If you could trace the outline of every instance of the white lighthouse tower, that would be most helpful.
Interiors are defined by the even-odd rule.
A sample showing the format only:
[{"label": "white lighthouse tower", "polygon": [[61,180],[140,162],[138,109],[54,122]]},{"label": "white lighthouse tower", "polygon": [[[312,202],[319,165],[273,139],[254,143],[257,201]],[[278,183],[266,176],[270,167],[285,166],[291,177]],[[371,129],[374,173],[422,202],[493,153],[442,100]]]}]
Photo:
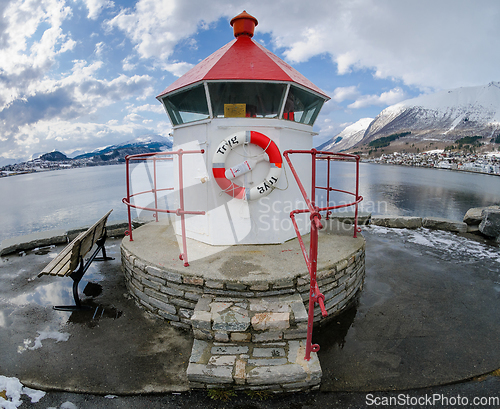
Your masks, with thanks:
[{"label": "white lighthouse tower", "polygon": [[[318,389],[322,374],[317,354],[320,346],[312,342],[313,322],[325,320],[327,315],[336,315],[353,304],[363,285],[365,239],[356,236],[357,206],[354,226],[336,229],[334,223],[319,236],[321,212],[341,207],[315,203],[315,190],[325,191],[329,203],[329,193],[335,191],[354,196],[353,202],[342,206],[356,205],[362,199],[357,190],[359,156],[340,153],[322,152],[312,149],[313,124],[328,96],[295,70],[252,39],[257,20],[244,11],[231,20],[236,39],[218,50],[176,81],[157,97],[165,107],[174,128],[174,145],[171,151],[127,156],[127,196],[123,201],[129,208],[129,237],[121,241],[122,263],[127,287],[139,305],[174,326],[193,330],[194,344],[186,374],[192,388],[231,387],[282,391]],[[331,188],[329,181],[331,159],[356,160],[356,193]],[[130,207],[154,212],[156,220],[135,229],[133,237]],[[138,160],[137,171],[150,186],[130,191],[130,164]],[[318,185],[316,179],[316,159],[326,160],[327,186]],[[139,205],[138,199],[153,194],[154,203]],[[173,215],[174,228],[169,219],[158,220],[158,212]],[[166,194],[167,209],[159,205],[158,194]],[[174,185],[162,186],[165,178]]]},{"label": "white lighthouse tower", "polygon": [[[173,125],[174,147],[186,147],[203,150],[204,154],[185,159],[184,178],[188,182],[183,191],[186,208],[206,213],[190,216],[186,221],[186,237],[211,245],[260,244],[282,243],[294,237],[295,232],[289,217],[290,211],[303,206],[303,199],[282,156],[283,151],[290,149],[312,149],[313,125],[323,104],[330,97],[286,63],[252,39],[257,20],[244,11],[230,21],[236,38],[208,57],[164,90],[157,98],[164,106]],[[306,189],[310,191],[311,171],[310,158],[297,158],[296,166],[301,169],[301,177]],[[301,232],[307,232],[309,219],[305,216],[298,220]]]}]

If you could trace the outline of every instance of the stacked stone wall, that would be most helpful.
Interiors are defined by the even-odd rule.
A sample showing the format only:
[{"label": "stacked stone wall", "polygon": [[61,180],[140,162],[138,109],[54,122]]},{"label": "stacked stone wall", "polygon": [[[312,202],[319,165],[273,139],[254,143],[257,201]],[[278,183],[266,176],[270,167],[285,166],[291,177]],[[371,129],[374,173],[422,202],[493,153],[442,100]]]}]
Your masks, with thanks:
[{"label": "stacked stone wall", "polygon": [[[190,320],[197,302],[204,295],[208,295],[243,298],[261,298],[299,293],[307,310],[309,297],[309,276],[307,272],[300,276],[293,278],[262,282],[255,281],[248,282],[212,279],[207,277],[194,276],[189,274],[189,267],[181,272],[171,270],[155,265],[149,265],[144,261],[132,254],[122,246],[122,265],[128,289],[139,305],[152,313],[169,321],[174,326],[181,327],[187,329],[191,328]],[[362,288],[365,271],[365,249],[364,244],[361,249],[334,264],[330,267],[317,273],[318,286],[325,297],[325,305],[330,317],[338,314],[353,301],[358,290]],[[318,306],[315,310],[315,322],[322,320],[321,312]]]}]

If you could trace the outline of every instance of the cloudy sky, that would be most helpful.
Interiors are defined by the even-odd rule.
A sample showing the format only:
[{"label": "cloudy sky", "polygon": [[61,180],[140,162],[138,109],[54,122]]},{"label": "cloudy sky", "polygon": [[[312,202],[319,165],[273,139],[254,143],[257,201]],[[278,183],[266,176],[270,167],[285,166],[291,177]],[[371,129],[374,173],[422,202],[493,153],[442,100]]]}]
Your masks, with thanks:
[{"label": "cloudy sky", "polygon": [[168,135],[171,130],[167,115],[155,97],[176,78],[234,38],[228,21],[245,9],[259,20],[254,39],[289,63],[333,98],[324,107],[315,125],[316,145],[334,136],[346,126],[364,117],[374,117],[384,108],[402,100],[443,89],[486,84],[500,79],[500,2],[496,0],[467,1],[455,0],[285,0],[262,1],[214,0],[0,0],[0,166],[7,158],[24,160],[35,154],[59,150],[69,155],[75,151],[87,151],[147,134]]}]

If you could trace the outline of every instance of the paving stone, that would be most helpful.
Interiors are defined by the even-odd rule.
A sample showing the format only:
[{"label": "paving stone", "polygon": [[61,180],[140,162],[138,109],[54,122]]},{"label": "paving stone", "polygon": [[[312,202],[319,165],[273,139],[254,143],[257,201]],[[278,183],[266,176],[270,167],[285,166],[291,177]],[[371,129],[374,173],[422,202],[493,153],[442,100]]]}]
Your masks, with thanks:
[{"label": "paving stone", "polygon": [[262,347],[283,347],[287,346],[287,342],[268,342],[270,343],[265,343],[259,345]]},{"label": "paving stone", "polygon": [[204,285],[210,288],[217,289],[223,289],[224,287],[224,286],[223,282],[211,280],[206,280]]},{"label": "paving stone", "polygon": [[247,333],[241,332],[243,333],[235,332],[231,332],[230,337],[231,337],[231,341],[236,342],[250,342],[251,340],[251,333]]},{"label": "paving stone", "polygon": [[307,337],[307,329],[288,329],[284,334],[284,339],[287,340],[292,340],[303,339]]},{"label": "paving stone", "polygon": [[234,355],[214,355],[212,356],[211,356],[208,362],[208,365],[214,365],[219,366],[224,365],[222,366],[229,365],[234,365],[236,360],[236,356]]},{"label": "paving stone", "polygon": [[251,300],[250,305],[250,311],[261,312],[271,312],[282,313],[289,312],[289,307],[287,303],[281,302],[272,301],[268,301],[264,299],[258,299],[254,300]]},{"label": "paving stone", "polygon": [[215,301],[217,302],[212,302],[210,305],[210,311],[212,314],[217,313],[219,313],[227,309],[233,305],[233,302],[219,302]]},{"label": "paving stone", "polygon": [[210,312],[210,303],[212,302],[213,298],[210,296],[204,296],[200,297],[195,308],[195,311],[205,311]]},{"label": "paving stone", "polygon": [[253,291],[267,291],[269,288],[269,284],[267,283],[263,283],[261,284],[256,284],[250,287],[250,290]]},{"label": "paving stone", "polygon": [[198,339],[194,339],[191,354],[189,361],[190,362],[195,363],[199,363],[202,357],[208,346],[208,342],[201,340]]},{"label": "paving stone", "polygon": [[211,320],[212,314],[211,316],[210,312],[204,311],[199,311],[195,310],[191,318],[191,322],[194,329],[195,328],[209,330],[211,329]]},{"label": "paving stone", "polygon": [[252,342],[264,342],[275,341],[279,341],[283,339],[283,332],[279,331],[268,331],[266,332],[259,333],[255,334],[252,334]]},{"label": "paving stone", "polygon": [[204,280],[202,277],[188,276],[183,276],[182,282],[185,284],[192,285],[203,286],[204,282]]},{"label": "paving stone", "polygon": [[298,301],[290,303],[290,306],[294,315],[295,321],[296,322],[303,322],[308,320],[308,316],[306,310],[302,301]]},{"label": "paving stone", "polygon": [[149,297],[149,303],[160,310],[171,314],[176,314],[176,308],[174,305],[168,304],[155,298],[151,297]]},{"label": "paving stone", "polygon": [[236,283],[226,283],[226,288],[229,290],[241,291],[245,291],[247,289],[247,285],[246,284]]},{"label": "paving stone", "polygon": [[213,335],[211,331],[202,329],[194,328],[193,329],[193,334],[195,339],[204,340],[211,340],[213,339]]},{"label": "paving stone", "polygon": [[217,313],[212,312],[212,319],[213,321],[212,328],[214,330],[231,331],[240,332],[245,331],[250,325],[250,317],[233,310],[224,310],[224,311]]},{"label": "paving stone", "polygon": [[222,342],[229,342],[229,334],[226,332],[216,332],[215,331],[214,336],[215,341]]},{"label": "paving stone", "polygon": [[197,293],[186,292],[184,296],[184,298],[197,302],[201,298],[201,294]]},{"label": "paving stone", "polygon": [[289,323],[290,314],[287,312],[267,312],[265,313],[258,313],[253,316],[251,320],[252,326],[254,330],[261,331],[272,329],[275,330],[282,330],[290,327],[290,321]]},{"label": "paving stone", "polygon": [[284,364],[286,365],[266,366],[256,367],[248,372],[247,377],[247,382],[252,385],[256,385],[275,384],[279,378],[280,383],[287,383],[300,382],[306,379],[307,375],[302,366],[295,364]]},{"label": "paving stone", "polygon": [[287,359],[285,358],[264,358],[258,359],[253,358],[255,359],[248,359],[248,365],[255,366],[268,366],[283,365],[287,364]]},{"label": "paving stone", "polygon": [[211,348],[211,354],[216,355],[216,354],[223,355],[234,355],[245,354],[249,352],[249,347],[247,346],[215,346]]},{"label": "paving stone", "polygon": [[297,361],[298,351],[300,347],[300,341],[289,341],[288,344],[289,345],[288,352],[288,360],[290,363],[294,363]]},{"label": "paving stone", "polygon": [[187,370],[187,376],[190,381],[194,382],[209,383],[213,384],[218,383],[228,384],[233,382],[232,372],[233,370],[233,366],[209,366],[201,364],[189,363]]},{"label": "paving stone", "polygon": [[283,357],[285,356],[285,352],[284,348],[277,348],[269,347],[265,348],[255,347],[253,350],[253,356],[256,358],[266,358]]},{"label": "paving stone", "polygon": [[234,379],[236,384],[238,385],[242,385],[245,383],[246,375],[246,362],[242,359],[237,359],[235,363]]},{"label": "paving stone", "polygon": [[[158,310],[158,314],[164,318],[170,321],[174,321],[169,323],[173,325],[174,323],[175,322],[180,320],[179,316],[167,313],[167,312],[160,310]],[[189,329],[189,326],[188,327]]]}]

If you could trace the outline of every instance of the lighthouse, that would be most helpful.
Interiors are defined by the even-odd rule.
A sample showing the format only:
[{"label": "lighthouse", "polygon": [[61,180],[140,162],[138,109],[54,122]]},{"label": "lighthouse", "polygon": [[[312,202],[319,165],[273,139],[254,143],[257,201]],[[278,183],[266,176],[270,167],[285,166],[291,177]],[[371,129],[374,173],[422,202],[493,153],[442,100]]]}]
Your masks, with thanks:
[{"label": "lighthouse", "polygon": [[[252,39],[258,20],[244,11],[230,21],[236,38],[205,59],[165,89],[157,98],[163,105],[173,126],[174,149],[178,147],[203,150],[204,154],[185,158],[184,179],[190,181],[183,191],[186,207],[204,212],[186,219],[186,237],[211,245],[256,244],[271,244],[282,243],[296,236],[289,216],[290,212],[302,204],[303,199],[282,156],[283,151],[290,149],[311,149],[314,135],[313,126],[322,106],[329,98],[323,91],[289,65]],[[311,170],[306,158],[299,158],[295,164],[300,170],[306,189],[310,190]],[[300,232],[306,232],[309,225],[308,217],[298,217]]]},{"label": "lighthouse", "polygon": [[[322,322],[353,305],[363,286],[365,271],[365,240],[357,235],[357,204],[363,199],[358,193],[359,156],[313,150],[313,126],[322,106],[330,98],[297,71],[252,39],[258,20],[244,11],[230,21],[236,38],[208,57],[164,90],[157,98],[163,105],[173,126],[174,145],[171,151],[126,156],[127,197],[122,200],[128,206],[129,234],[121,243],[122,263],[127,288],[139,306],[176,327],[193,331],[194,343],[186,374],[192,388],[232,387],[278,391],[306,391],[318,389],[322,373],[317,353],[320,347],[312,342],[313,322]],[[355,193],[330,187],[330,161],[351,161],[355,166]],[[354,205],[354,224],[346,227],[339,220],[323,224],[321,212],[328,218],[332,210]],[[132,230],[131,208],[154,212],[154,221]],[[330,204],[329,195],[333,192],[345,194],[353,200],[340,205]],[[326,186],[316,178],[319,167],[327,173]],[[145,183],[131,190],[131,176]],[[326,193],[326,200],[316,200],[316,190]],[[170,216],[160,220],[159,213]]]}]

